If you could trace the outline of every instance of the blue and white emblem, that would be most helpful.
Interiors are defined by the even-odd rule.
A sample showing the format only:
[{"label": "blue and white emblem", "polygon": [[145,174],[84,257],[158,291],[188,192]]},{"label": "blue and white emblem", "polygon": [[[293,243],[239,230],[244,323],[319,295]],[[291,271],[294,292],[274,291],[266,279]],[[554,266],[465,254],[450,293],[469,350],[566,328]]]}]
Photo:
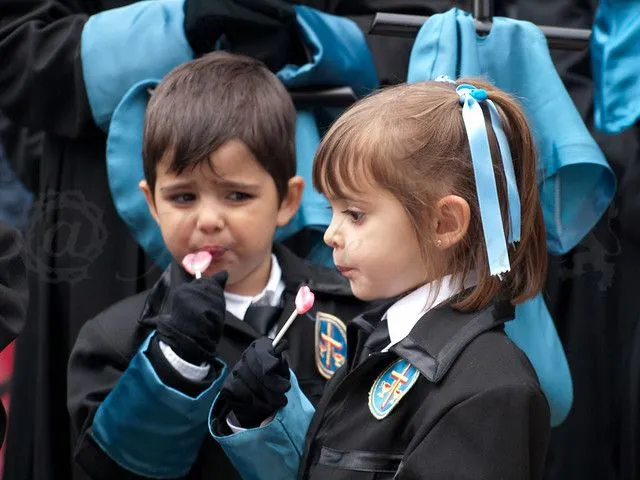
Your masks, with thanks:
[{"label": "blue and white emblem", "polygon": [[319,372],[325,379],[330,379],[338,368],[339,368],[345,363],[347,354],[346,325],[338,318],[325,312],[317,312],[315,326],[315,353],[316,365]]},{"label": "blue and white emblem", "polygon": [[384,371],[375,381],[369,392],[369,408],[372,414],[376,419],[380,420],[384,418],[388,415],[415,383],[419,376],[419,371],[407,361],[403,359],[399,359]]}]

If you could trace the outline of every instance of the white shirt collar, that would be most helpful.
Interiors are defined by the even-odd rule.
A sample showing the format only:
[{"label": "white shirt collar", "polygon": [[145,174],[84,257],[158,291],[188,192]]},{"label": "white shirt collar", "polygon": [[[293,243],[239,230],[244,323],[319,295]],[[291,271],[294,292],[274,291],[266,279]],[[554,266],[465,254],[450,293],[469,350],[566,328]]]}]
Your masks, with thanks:
[{"label": "white shirt collar", "polygon": [[225,291],[224,293],[226,304],[226,310],[242,321],[250,304],[263,303],[270,306],[278,306],[285,288],[284,282],[282,279],[282,271],[276,256],[272,253],[271,260],[271,267],[269,279],[265,287],[261,292],[254,296],[248,296],[231,293]]},{"label": "white shirt collar", "polygon": [[422,286],[400,299],[391,306],[384,315],[383,319],[387,319],[390,343],[384,350],[399,342],[407,336],[422,316],[430,310],[454,296],[465,288],[472,286],[476,283],[474,275],[470,275],[463,288],[460,281],[451,275],[447,275],[440,280],[440,288],[433,299],[436,290],[437,282],[431,282]]}]

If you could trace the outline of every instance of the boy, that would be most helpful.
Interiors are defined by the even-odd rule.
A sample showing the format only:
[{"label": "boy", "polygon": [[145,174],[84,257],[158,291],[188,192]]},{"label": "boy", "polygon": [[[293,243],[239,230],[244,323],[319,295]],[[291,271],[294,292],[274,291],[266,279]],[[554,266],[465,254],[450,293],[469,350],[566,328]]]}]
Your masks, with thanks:
[{"label": "boy", "polygon": [[[74,457],[91,478],[160,478],[217,479],[240,478],[220,449],[207,434],[207,415],[223,378],[254,339],[277,332],[293,310],[295,296],[300,286],[307,283],[314,293],[313,322],[301,316],[286,334],[290,349],[284,354],[299,380],[301,388],[313,403],[319,399],[325,382],[341,364],[347,334],[342,320],[348,320],[364,308],[352,295],[347,283],[335,272],[305,262],[281,246],[272,244],[276,228],[287,224],[297,210],[305,182],[296,173],[294,146],[295,111],[285,87],[259,61],[218,51],[177,67],[158,85],[151,98],[145,118],[144,157],[145,178],[140,185],[174,260],[159,282],[148,292],[123,300],[91,320],[82,328],[69,361],[68,405],[74,428],[79,434]],[[195,280],[180,265],[186,254],[207,250],[214,258],[201,279]],[[253,425],[263,419],[264,407],[255,405],[240,414],[242,425]]]}]

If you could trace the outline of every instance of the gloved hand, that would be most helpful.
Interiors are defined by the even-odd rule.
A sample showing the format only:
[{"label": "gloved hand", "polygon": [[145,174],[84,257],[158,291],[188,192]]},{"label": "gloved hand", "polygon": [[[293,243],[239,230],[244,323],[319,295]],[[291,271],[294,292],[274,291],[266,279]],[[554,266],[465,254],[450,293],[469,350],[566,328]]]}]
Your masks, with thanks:
[{"label": "gloved hand", "polygon": [[157,324],[157,334],[160,340],[169,346],[182,359],[192,364],[199,365],[205,362],[211,363],[215,355],[216,347],[220,339],[223,329],[226,309],[225,305],[224,288],[228,275],[226,271],[221,271],[210,277],[204,277],[181,285],[174,290],[171,295],[171,314],[160,317]]},{"label": "gloved hand", "polygon": [[291,388],[290,375],[288,363],[282,356],[282,351],[288,347],[286,340],[282,340],[274,350],[271,339],[264,337],[255,341],[248,347],[223,384],[220,395],[227,403],[239,422],[241,427],[248,428],[253,428],[257,426],[287,404],[286,392]]},{"label": "gloved hand", "polygon": [[288,63],[298,63],[301,58],[305,58],[304,49],[296,27],[296,14],[291,4],[285,0],[185,0],[185,34],[196,56],[214,51],[216,44],[220,39],[222,49],[230,52],[248,55],[265,63],[270,70],[276,72]]}]

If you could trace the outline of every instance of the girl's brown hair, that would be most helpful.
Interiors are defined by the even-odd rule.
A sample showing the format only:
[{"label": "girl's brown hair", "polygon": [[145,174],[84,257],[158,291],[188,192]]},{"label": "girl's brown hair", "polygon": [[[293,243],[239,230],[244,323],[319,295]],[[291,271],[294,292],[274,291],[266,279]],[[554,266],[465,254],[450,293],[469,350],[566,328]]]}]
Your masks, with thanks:
[{"label": "girl's brown hair", "polygon": [[[421,247],[421,255],[427,265],[433,248],[433,233],[429,227],[438,200],[449,193],[465,198],[470,207],[471,218],[467,235],[446,256],[443,272],[461,273],[465,281],[473,270],[477,274],[476,286],[453,305],[460,310],[477,310],[486,306],[499,294],[506,297],[514,304],[520,303],[540,292],[545,281],[547,261],[544,224],[536,179],[536,149],[526,118],[514,99],[485,81],[469,77],[454,83],[430,82],[397,85],[375,93],[352,106],[329,129],[317,151],[313,169],[313,183],[318,190],[330,197],[345,197],[348,191],[364,193],[373,184],[389,191],[400,201],[410,219]],[[511,151],[521,203],[521,241],[509,249],[511,270],[500,279],[490,275],[468,141],[456,87],[464,82],[485,90],[499,112]],[[485,109],[485,117],[505,232],[508,237],[509,227],[505,176],[496,139]]]}]

